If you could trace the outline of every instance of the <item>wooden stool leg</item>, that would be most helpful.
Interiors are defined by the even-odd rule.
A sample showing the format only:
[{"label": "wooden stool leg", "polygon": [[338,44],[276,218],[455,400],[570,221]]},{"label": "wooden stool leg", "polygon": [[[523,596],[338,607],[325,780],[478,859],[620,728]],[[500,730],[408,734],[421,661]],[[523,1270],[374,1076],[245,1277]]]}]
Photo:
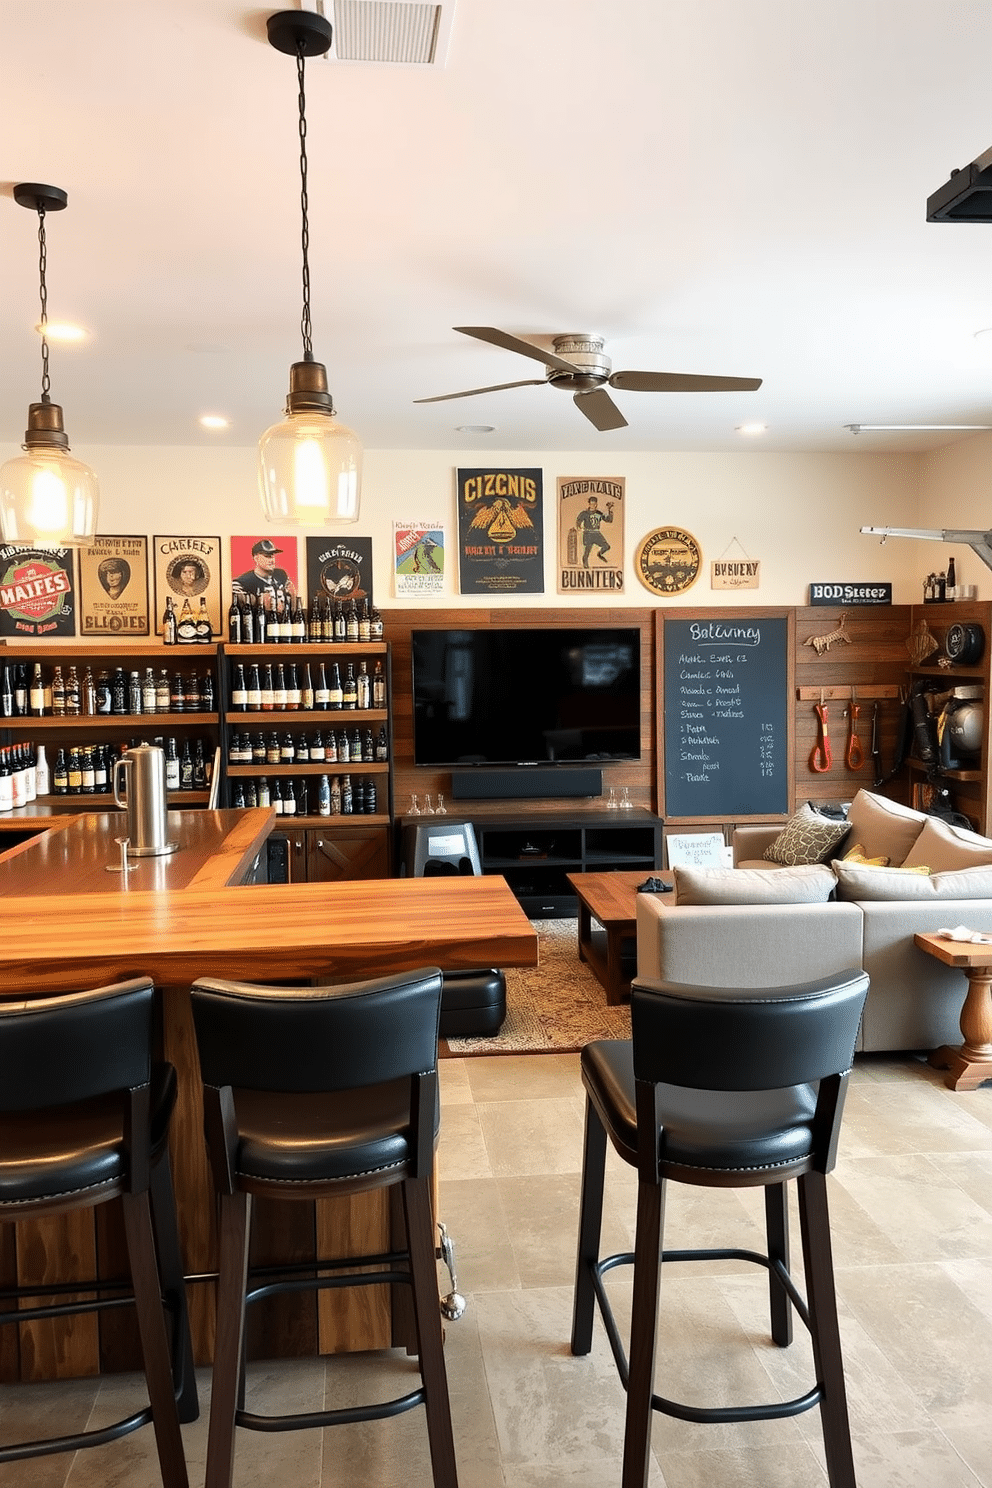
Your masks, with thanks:
[{"label": "wooden stool leg", "polygon": [[180,1422],[190,1422],[198,1418],[199,1410],[183,1266],[168,1150],[152,1169],[150,1181],[150,1194],[153,1226],[163,1294],[173,1307],[176,1333],[173,1349],[175,1384]]},{"label": "wooden stool leg", "polygon": [[823,1392],[820,1408],[829,1483],[831,1488],[856,1488],[836,1301],[825,1177],[823,1173],[809,1172],[798,1179],[801,1228],[814,1364]]},{"label": "wooden stool leg", "polygon": [[[789,1240],[788,1191],[785,1183],[766,1186],[764,1193],[768,1260],[781,1263],[787,1272],[789,1267]],[[791,1299],[773,1271],[769,1271],[769,1284],[771,1331],[773,1340],[780,1348],[790,1345],[793,1338],[793,1323]]]},{"label": "wooden stool leg", "polygon": [[637,1212],[626,1418],[623,1461],[622,1488],[647,1488],[650,1460],[652,1404],[664,1213],[664,1183],[639,1181]]},{"label": "wooden stool leg", "polygon": [[155,1249],[149,1193],[122,1194],[123,1214],[144,1367],[162,1478],[165,1488],[188,1488],[188,1479],[175,1396],[169,1341]]},{"label": "wooden stool leg", "polygon": [[457,1475],[440,1317],[434,1242],[434,1228],[428,1179],[408,1179],[402,1184],[421,1374],[423,1380],[428,1431],[435,1488],[457,1488]]},{"label": "wooden stool leg", "polygon": [[237,1408],[241,1371],[248,1261],[248,1245],[251,1205],[250,1196],[244,1193],[221,1194],[219,1232],[219,1277],[217,1291],[217,1318],[205,1483],[205,1488],[232,1488],[235,1442],[235,1413]]},{"label": "wooden stool leg", "polygon": [[587,1100],[576,1267],[574,1288],[571,1351],[573,1355],[586,1355],[591,1350],[595,1305],[595,1296],[590,1269],[598,1262],[601,1230],[607,1141],[606,1132],[591,1102]]}]

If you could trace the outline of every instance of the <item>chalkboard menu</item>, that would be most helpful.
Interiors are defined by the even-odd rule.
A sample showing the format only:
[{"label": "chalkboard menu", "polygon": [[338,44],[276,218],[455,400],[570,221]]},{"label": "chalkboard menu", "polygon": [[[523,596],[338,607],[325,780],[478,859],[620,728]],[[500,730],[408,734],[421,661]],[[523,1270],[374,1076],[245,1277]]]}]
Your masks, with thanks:
[{"label": "chalkboard menu", "polygon": [[664,619],[664,748],[665,818],[690,818],[779,815],[789,810],[787,703],[788,679],[788,619],[755,614],[743,619],[723,611],[718,615]]}]

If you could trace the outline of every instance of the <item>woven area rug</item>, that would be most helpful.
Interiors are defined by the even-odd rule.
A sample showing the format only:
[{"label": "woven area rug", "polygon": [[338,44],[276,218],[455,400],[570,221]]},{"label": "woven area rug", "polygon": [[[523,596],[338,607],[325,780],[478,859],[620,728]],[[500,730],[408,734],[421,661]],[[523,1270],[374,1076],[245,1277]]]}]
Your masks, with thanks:
[{"label": "woven area rug", "polygon": [[452,1039],[442,1044],[441,1052],[458,1057],[484,1055],[579,1051],[590,1039],[630,1037],[629,1003],[610,1008],[605,1001],[606,992],[588,966],[578,960],[576,919],[534,920],[539,937],[539,966],[531,969],[506,969],[508,1015],[499,1033],[491,1037]]}]

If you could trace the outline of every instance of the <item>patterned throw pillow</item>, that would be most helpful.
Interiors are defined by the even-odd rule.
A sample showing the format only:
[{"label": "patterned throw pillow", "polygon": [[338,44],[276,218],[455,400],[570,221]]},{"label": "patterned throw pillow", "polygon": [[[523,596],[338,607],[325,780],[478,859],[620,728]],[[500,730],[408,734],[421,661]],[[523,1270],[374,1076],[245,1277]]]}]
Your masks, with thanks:
[{"label": "patterned throw pillow", "polygon": [[804,805],[786,824],[779,836],[765,850],[763,856],[766,860],[788,866],[796,866],[824,862],[831,856],[834,849],[847,835],[850,830],[849,822],[825,818]]}]

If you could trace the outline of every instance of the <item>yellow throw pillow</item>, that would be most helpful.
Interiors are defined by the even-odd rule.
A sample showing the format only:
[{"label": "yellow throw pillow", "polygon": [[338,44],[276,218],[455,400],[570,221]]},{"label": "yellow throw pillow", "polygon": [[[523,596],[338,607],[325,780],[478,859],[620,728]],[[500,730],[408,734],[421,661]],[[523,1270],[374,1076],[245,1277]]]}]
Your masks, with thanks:
[{"label": "yellow throw pillow", "polygon": [[862,844],[856,844],[845,854],[842,861],[855,863],[867,866],[888,867],[890,863],[889,856],[883,856],[867,857]]}]

